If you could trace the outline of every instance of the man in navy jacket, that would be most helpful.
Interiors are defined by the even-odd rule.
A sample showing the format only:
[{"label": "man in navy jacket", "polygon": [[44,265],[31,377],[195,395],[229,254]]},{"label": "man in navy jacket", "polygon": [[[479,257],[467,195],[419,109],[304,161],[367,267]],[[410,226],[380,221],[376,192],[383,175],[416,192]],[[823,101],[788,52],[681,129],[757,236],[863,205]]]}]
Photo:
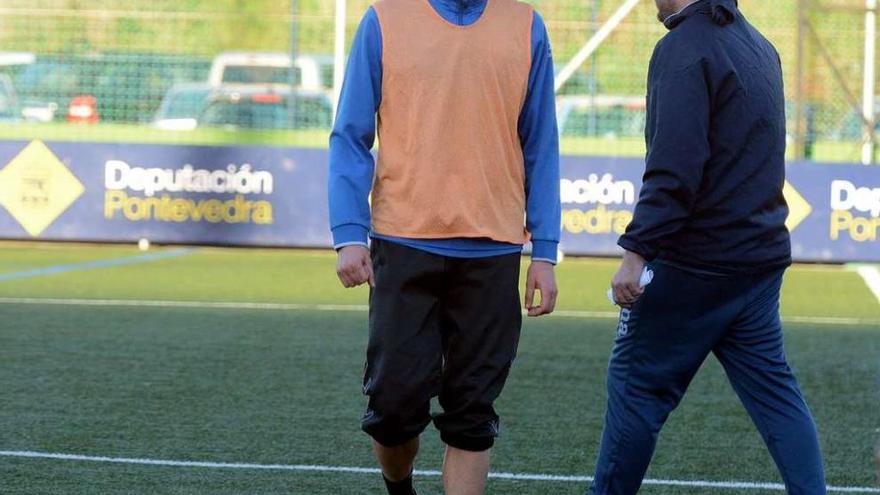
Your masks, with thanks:
[{"label": "man in navy jacket", "polygon": [[651,458],[660,429],[685,392],[694,375],[710,352],[715,354],[761,434],[791,494],[824,494],[826,490],[816,426],[785,358],[779,313],[779,293],[784,270],[791,262],[789,234],[785,226],[788,210],[783,194],[786,135],[782,73],[777,51],[740,13],[734,0],[656,0],[661,20],[670,31],[657,45],[649,68],[648,85],[647,159],[644,184],[632,222],[618,244],[625,249],[624,262],[612,282],[615,301],[623,308],[609,368],[608,409],[592,494],[633,494],[638,491]]}]

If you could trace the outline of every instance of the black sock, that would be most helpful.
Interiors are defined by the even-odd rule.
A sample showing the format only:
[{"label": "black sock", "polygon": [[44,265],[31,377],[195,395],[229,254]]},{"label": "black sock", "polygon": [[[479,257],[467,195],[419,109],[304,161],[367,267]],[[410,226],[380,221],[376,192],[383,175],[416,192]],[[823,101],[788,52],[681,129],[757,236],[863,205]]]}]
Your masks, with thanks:
[{"label": "black sock", "polygon": [[413,487],[412,473],[408,477],[403,480],[395,482],[388,480],[383,474],[383,478],[389,495],[417,495]]}]

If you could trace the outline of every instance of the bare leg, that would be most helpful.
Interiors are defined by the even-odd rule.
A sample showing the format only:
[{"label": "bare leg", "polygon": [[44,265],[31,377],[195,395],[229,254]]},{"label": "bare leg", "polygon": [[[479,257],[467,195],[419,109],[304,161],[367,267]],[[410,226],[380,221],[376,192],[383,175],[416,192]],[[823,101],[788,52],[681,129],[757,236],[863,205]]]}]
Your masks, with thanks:
[{"label": "bare leg", "polygon": [[447,446],[444,462],[443,478],[446,495],[483,495],[490,466],[490,450],[479,452],[471,452]]},{"label": "bare leg", "polygon": [[386,447],[373,440],[373,449],[384,475],[389,481],[396,482],[406,479],[412,473],[413,469],[414,461],[419,449],[419,438],[417,437],[408,442],[399,446],[393,447]]}]

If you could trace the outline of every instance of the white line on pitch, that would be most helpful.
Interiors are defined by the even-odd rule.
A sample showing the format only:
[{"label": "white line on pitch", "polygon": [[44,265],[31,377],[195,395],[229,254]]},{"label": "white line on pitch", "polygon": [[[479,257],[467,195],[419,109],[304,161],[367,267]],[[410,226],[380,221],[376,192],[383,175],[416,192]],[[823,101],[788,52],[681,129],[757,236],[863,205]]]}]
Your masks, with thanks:
[{"label": "white line on pitch", "polygon": [[[291,311],[365,312],[369,309],[367,305],[341,304],[309,304],[250,302],[223,302],[109,299],[28,298],[27,298],[0,298],[0,304],[45,305],[116,307],[148,307],[202,309],[272,310]],[[783,316],[783,322],[792,323],[818,324],[847,326],[860,325],[880,325],[880,319],[869,319],[842,317]],[[618,312],[557,310],[550,316],[577,318],[604,319],[615,319],[619,317]]]},{"label": "white line on pitch", "polygon": [[[268,464],[166,460],[156,459],[113,457],[25,451],[0,451],[0,457],[59,460],[138,465],[224,469],[289,471],[302,472],[331,472],[357,474],[380,474],[379,469],[341,466]],[[652,485],[749,490],[761,489],[766,490],[785,491],[784,485],[777,483],[759,482],[647,479],[643,484]],[[490,473],[489,478],[505,480],[556,482],[580,482],[584,483],[592,481],[592,477],[525,473],[500,473]],[[867,487],[843,486],[829,486],[827,491],[842,493],[880,493],[880,489]],[[437,477],[442,474],[438,471],[430,471],[416,470],[416,476]]]},{"label": "white line on pitch", "polygon": [[866,265],[856,266],[855,270],[862,278],[868,287],[880,303],[880,270],[876,266]]},{"label": "white line on pitch", "polygon": [[369,310],[367,305],[311,304],[276,303],[252,302],[225,302],[191,301],[145,300],[110,299],[70,299],[48,298],[0,298],[0,304],[51,305],[111,307],[150,307],[173,308],[202,309],[244,309],[267,310],[300,311],[340,311],[363,312]]}]

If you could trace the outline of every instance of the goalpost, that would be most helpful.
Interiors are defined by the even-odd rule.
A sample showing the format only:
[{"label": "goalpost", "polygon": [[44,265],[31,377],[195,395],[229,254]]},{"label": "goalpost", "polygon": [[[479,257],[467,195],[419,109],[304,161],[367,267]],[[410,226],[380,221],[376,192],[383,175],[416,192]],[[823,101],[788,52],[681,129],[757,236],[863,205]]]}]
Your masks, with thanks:
[{"label": "goalpost", "polygon": [[626,0],[618,9],[585,44],[573,58],[565,65],[556,78],[555,89],[557,93],[574,74],[592,55],[638,4],[641,0]]}]

